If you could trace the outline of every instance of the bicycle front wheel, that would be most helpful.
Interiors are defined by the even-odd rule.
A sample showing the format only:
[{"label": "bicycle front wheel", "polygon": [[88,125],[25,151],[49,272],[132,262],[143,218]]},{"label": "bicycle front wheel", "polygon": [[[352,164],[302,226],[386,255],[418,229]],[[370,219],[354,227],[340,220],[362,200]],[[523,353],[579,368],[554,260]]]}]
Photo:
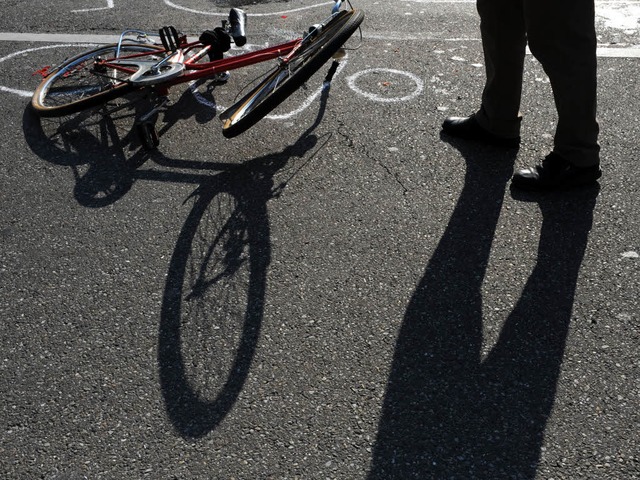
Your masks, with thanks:
[{"label": "bicycle front wheel", "polygon": [[[85,52],[67,60],[46,76],[34,92],[31,104],[35,111],[42,117],[53,117],[71,114],[102,104],[108,101],[126,94],[140,87],[127,82],[132,73],[126,72],[112,68],[101,62],[116,58],[117,44],[103,46],[87,52]],[[122,44],[120,50],[119,57],[143,54],[145,60],[160,59],[163,49],[150,45]],[[137,71],[137,67],[133,65],[127,65],[128,70]]]},{"label": "bicycle front wheel", "polygon": [[228,138],[235,137],[254,125],[275,108],[301,86],[323,65],[333,56],[355,31],[364,19],[364,14],[358,10],[349,10],[340,12],[325,25],[320,32],[302,41],[301,47],[287,62],[280,65],[273,71],[256,87],[239,101],[223,113],[220,118],[223,122],[223,135]]}]

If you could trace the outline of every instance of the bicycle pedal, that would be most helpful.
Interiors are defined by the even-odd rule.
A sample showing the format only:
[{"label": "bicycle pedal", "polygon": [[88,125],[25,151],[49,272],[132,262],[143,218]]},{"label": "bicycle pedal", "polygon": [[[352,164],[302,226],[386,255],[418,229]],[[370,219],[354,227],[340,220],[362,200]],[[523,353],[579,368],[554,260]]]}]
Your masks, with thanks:
[{"label": "bicycle pedal", "polygon": [[178,32],[174,26],[163,26],[159,31],[159,35],[162,43],[165,49],[169,51],[173,52],[177,51],[180,45],[180,36]]}]

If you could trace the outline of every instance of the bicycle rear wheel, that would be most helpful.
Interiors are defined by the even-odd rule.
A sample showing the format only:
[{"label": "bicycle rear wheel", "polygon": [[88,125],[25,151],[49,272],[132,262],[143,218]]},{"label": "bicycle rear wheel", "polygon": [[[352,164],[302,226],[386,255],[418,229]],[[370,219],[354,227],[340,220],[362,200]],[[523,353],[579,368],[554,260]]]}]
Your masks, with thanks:
[{"label": "bicycle rear wheel", "polygon": [[235,137],[254,125],[275,108],[303,84],[323,65],[330,59],[355,31],[364,19],[364,14],[358,10],[349,10],[340,12],[325,25],[320,32],[304,40],[300,49],[286,62],[277,67],[256,87],[235,104],[224,112],[220,117],[223,122],[223,135],[228,138]]},{"label": "bicycle rear wheel", "polygon": [[[78,112],[87,108],[96,106],[140,88],[126,81],[132,74],[106,67],[96,68],[96,62],[100,60],[109,60],[115,58],[117,50],[117,43],[100,47],[78,55],[64,62],[45,77],[35,91],[31,103],[34,110],[42,117],[53,117],[66,115]],[[131,55],[158,52],[157,60],[164,49],[150,45],[122,44],[120,51],[120,57]],[[149,60],[157,56],[145,54],[144,59]],[[133,70],[137,68],[133,65],[126,66]]]}]

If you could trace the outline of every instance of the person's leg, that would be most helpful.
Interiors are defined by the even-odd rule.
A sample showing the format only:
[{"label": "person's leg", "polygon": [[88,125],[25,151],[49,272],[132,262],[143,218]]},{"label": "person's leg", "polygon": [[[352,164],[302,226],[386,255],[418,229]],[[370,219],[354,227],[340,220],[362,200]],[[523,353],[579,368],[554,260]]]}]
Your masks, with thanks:
[{"label": "person's leg", "polygon": [[485,61],[486,81],[482,96],[482,102],[479,111],[468,117],[447,117],[442,126],[443,132],[455,137],[507,148],[518,148],[520,141],[519,135],[521,119],[519,111],[522,88],[522,81],[526,42],[522,0],[477,0],[477,8],[480,18],[480,27]]},{"label": "person's leg", "polygon": [[477,0],[477,8],[481,21],[480,25],[486,69],[486,81],[482,96],[482,105],[475,117],[484,129],[496,135],[504,137],[518,137],[520,129],[520,115],[519,110],[521,97],[523,72],[526,43],[525,25],[522,0]]},{"label": "person's leg", "polygon": [[599,127],[596,118],[597,72],[594,0],[524,0],[525,16],[529,46],[533,54],[541,63],[550,80],[558,115],[553,151],[536,167],[522,169],[515,173],[511,184],[519,188],[535,190],[561,190],[595,183],[601,176],[598,139]]},{"label": "person's leg", "polygon": [[596,39],[594,12],[594,0],[524,0],[526,25],[529,44],[532,53],[541,63],[550,80],[558,115],[558,122],[555,136],[553,153],[576,167],[589,167],[599,164],[598,125],[596,118],[597,76]]}]

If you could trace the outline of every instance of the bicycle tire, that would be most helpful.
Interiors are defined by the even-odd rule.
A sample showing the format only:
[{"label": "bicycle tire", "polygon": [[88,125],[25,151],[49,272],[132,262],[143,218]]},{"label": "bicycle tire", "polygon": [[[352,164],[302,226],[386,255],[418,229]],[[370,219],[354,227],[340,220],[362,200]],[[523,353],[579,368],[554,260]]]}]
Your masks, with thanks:
[{"label": "bicycle tire", "polygon": [[[141,88],[140,86],[131,84],[126,82],[128,75],[113,69],[98,73],[92,70],[95,58],[107,59],[114,58],[119,45],[109,44],[80,54],[67,60],[57,67],[44,78],[33,94],[31,105],[40,117],[54,117],[72,114],[101,104]],[[121,56],[147,52],[151,53],[156,51],[162,53],[163,49],[152,45],[122,44],[120,51]],[[116,74],[122,75],[117,78]]]},{"label": "bicycle tire", "polygon": [[246,131],[279,105],[295,91],[299,88],[320,68],[331,58],[356,30],[364,19],[364,14],[358,10],[342,11],[329,21],[319,34],[303,47],[285,64],[279,65],[255,88],[223,113],[220,117],[223,122],[223,135],[227,138],[232,138]]}]

